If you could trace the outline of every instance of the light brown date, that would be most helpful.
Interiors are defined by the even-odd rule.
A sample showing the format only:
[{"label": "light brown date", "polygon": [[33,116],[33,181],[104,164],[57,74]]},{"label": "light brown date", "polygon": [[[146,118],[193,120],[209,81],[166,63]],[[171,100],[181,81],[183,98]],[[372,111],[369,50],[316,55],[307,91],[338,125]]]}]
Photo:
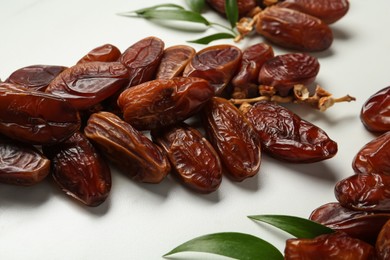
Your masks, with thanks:
[{"label": "light brown date", "polygon": [[107,112],[99,112],[91,115],[84,130],[85,135],[98,147],[107,158],[133,179],[137,181],[151,183],[158,183],[162,181],[170,171],[170,165],[168,160],[159,147],[154,144],[145,136],[140,132],[114,114]]},{"label": "light brown date", "polygon": [[104,44],[104,45],[96,47],[89,52],[78,61],[77,64],[82,63],[99,61],[100,62],[113,62],[118,60],[121,55],[121,53],[119,49],[115,46],[111,44]]},{"label": "light brown date", "polygon": [[192,47],[184,45],[175,45],[165,49],[161,60],[158,69],[157,67],[156,79],[171,79],[175,77],[181,76],[184,69],[190,60],[192,59],[196,52]]}]

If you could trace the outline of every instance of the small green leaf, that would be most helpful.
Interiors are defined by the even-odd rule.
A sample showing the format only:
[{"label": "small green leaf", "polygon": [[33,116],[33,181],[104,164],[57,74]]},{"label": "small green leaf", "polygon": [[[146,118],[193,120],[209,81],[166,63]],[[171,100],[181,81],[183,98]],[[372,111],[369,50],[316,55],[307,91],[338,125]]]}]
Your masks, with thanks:
[{"label": "small green leaf", "polygon": [[239,17],[238,7],[237,0],[225,0],[225,10],[227,18],[230,23],[231,27],[233,28],[235,27]]},{"label": "small green leaf", "polygon": [[[160,8],[179,9],[179,10],[185,8],[181,6],[176,4],[171,4],[167,3],[169,4],[161,4],[152,6],[145,8],[140,9],[128,12],[127,13],[131,14],[129,13],[143,14],[143,13],[151,10],[155,10]],[[123,14],[127,14],[125,13],[120,13]]]},{"label": "small green leaf", "polygon": [[201,236],[188,241],[180,245],[164,255],[164,257],[183,252],[201,252],[215,254],[243,260],[264,259],[282,260],[283,256],[279,250],[269,243],[257,237],[247,234],[231,232],[226,232],[224,233],[218,233]]},{"label": "small green leaf", "polygon": [[205,5],[205,0],[186,0],[187,5],[189,6],[191,10],[197,13],[201,13],[201,12],[203,9]]},{"label": "small green leaf", "polygon": [[292,216],[278,215],[258,215],[254,216],[247,216],[251,219],[267,223],[276,227],[298,238],[313,238],[323,234],[326,234],[334,232],[333,230],[325,226],[310,220],[302,218]]},{"label": "small green leaf", "polygon": [[187,42],[193,43],[204,44],[208,44],[213,41],[221,39],[226,39],[235,38],[235,35],[227,33],[217,33],[205,37],[194,40],[193,40]]},{"label": "small green leaf", "polygon": [[203,24],[207,26],[210,26],[210,22],[205,18],[201,15],[197,13],[191,11],[179,9],[175,10],[159,10],[153,9],[155,10],[150,10],[146,11],[139,15],[144,18],[159,19],[168,20],[185,21],[190,22],[199,23]]}]

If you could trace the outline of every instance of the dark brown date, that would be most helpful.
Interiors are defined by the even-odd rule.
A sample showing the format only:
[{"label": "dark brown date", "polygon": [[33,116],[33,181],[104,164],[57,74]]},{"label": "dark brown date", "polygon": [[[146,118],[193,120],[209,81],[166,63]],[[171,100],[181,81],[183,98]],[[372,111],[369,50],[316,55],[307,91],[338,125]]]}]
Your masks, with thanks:
[{"label": "dark brown date", "polygon": [[23,67],[13,72],[5,81],[5,82],[23,86],[23,87],[40,91],[44,91],[51,81],[67,68],[63,66],[49,65],[33,65],[31,66]]},{"label": "dark brown date", "polygon": [[151,132],[153,140],[164,149],[171,163],[173,171],[180,181],[187,187],[201,193],[210,193],[217,190],[222,180],[222,170],[220,161],[216,152],[208,141],[203,137],[199,131],[183,123],[182,124],[171,126],[161,129],[156,129]]},{"label": "dark brown date", "polygon": [[118,60],[121,55],[121,53],[119,49],[115,46],[111,44],[104,44],[93,49],[80,59],[77,63],[82,63],[98,61],[101,62],[113,62]]},{"label": "dark brown date", "polygon": [[295,85],[299,84],[308,85],[314,81],[320,69],[320,65],[317,58],[303,53],[288,53],[290,54],[279,55],[266,61],[261,68],[258,81],[263,85],[274,87],[281,97],[289,95]]},{"label": "dark brown date", "polygon": [[128,87],[137,85],[147,81],[152,80],[155,76],[156,71],[163,55],[164,47],[164,43],[161,39],[154,37],[147,37],[137,42],[124,51],[119,59],[120,62],[128,69],[130,81]]},{"label": "dark brown date", "polygon": [[[237,0],[237,3],[239,16],[244,16],[257,6],[256,0]],[[225,0],[207,0],[208,5],[210,6],[219,13],[224,15],[226,14],[225,9]]]},{"label": "dark brown date", "polygon": [[360,118],[365,127],[369,130],[375,132],[383,132],[390,131],[390,86],[379,91],[370,97],[368,99],[363,105],[360,114]]},{"label": "dark brown date", "polygon": [[233,180],[238,181],[242,181],[257,174],[259,170],[261,161],[261,146],[259,138],[253,126],[233,104],[224,98],[213,97],[202,110],[203,125],[206,131],[208,138],[219,155],[226,171]]},{"label": "dark brown date", "polygon": [[292,9],[311,15],[320,19],[325,23],[330,24],[335,22],[339,20],[348,12],[349,8],[349,0],[285,0],[278,4],[279,7],[282,7]]},{"label": "dark brown date", "polygon": [[221,94],[236,72],[241,62],[242,53],[240,49],[231,45],[214,45],[203,49],[196,53],[196,54],[187,65],[183,73],[183,77],[197,77],[202,78],[210,82],[210,84],[214,87],[216,95]]},{"label": "dark brown date", "polygon": [[156,74],[156,79],[171,79],[174,77],[181,76],[184,69],[190,60],[192,59],[196,52],[192,47],[184,45],[175,45],[165,49]]},{"label": "dark brown date", "polygon": [[0,182],[2,183],[25,186],[29,186],[41,182],[50,173],[50,161],[39,151],[32,145],[20,143],[3,137],[0,140]]},{"label": "dark brown date", "polygon": [[125,122],[115,115],[108,112],[99,112],[91,115],[84,130],[86,136],[93,141],[106,157],[133,179],[137,181],[151,183],[158,183],[162,181],[170,171],[170,165],[168,160],[159,147],[152,143],[152,141],[132,127],[131,125]]},{"label": "dark brown date", "polygon": [[378,235],[383,226],[390,218],[390,213],[385,213],[366,211],[358,211],[349,209],[341,206],[340,203],[333,202],[321,206],[313,211],[310,216],[311,220],[324,225],[336,231],[345,232],[350,236],[364,241],[374,245]]},{"label": "dark brown date", "polygon": [[69,68],[64,71],[53,80],[46,89],[46,92],[63,98],[70,102],[76,109],[81,110],[87,109],[106,99],[128,84],[128,75],[127,68],[118,62],[89,62],[78,64]]},{"label": "dark brown date", "polygon": [[243,51],[241,63],[237,73],[233,78],[231,82],[234,87],[232,97],[235,98],[245,98],[254,97],[258,95],[258,87],[259,83],[258,79],[260,70],[264,63],[268,60],[274,57],[273,48],[269,45],[264,43],[260,43],[251,46],[247,48]]},{"label": "dark brown date", "polygon": [[333,34],[328,25],[318,18],[312,16],[292,9],[275,6],[271,6],[262,11],[256,25],[256,31],[270,41],[282,47],[288,48],[301,51],[322,51],[328,49],[331,45],[333,41]]},{"label": "dark brown date", "polygon": [[76,132],[67,140],[59,144],[52,146],[43,146],[44,153],[51,161],[52,169],[51,171],[54,181],[64,193],[88,206],[97,206],[103,203],[108,196],[111,188],[111,174],[109,166],[104,159],[92,145],[88,139],[83,134]]},{"label": "dark brown date", "polygon": [[38,91],[26,89],[9,83],[0,83],[0,133],[14,139],[33,144],[51,144],[61,142],[69,137],[80,128],[80,118],[78,112],[65,100],[59,97],[53,95]]},{"label": "dark brown date", "polygon": [[289,260],[316,259],[348,260],[375,260],[375,250],[373,246],[365,242],[348,236],[347,234],[339,232],[329,234],[321,235],[313,239],[288,239],[286,242],[285,254],[284,259]]},{"label": "dark brown date", "polygon": [[390,212],[390,175],[374,173],[367,174],[357,174],[346,178],[338,182],[335,187],[335,196],[342,206],[355,210],[365,210],[386,212]]},{"label": "dark brown date", "polygon": [[366,144],[360,150],[356,155],[353,160],[352,166],[356,173],[370,173],[372,172],[385,174],[390,175],[390,131],[385,133]]},{"label": "dark brown date", "polygon": [[214,95],[213,87],[204,79],[189,77],[191,78],[180,77],[167,80],[154,80],[129,88],[122,92],[118,99],[118,105],[123,112],[124,120],[136,128],[142,130],[155,128],[171,124],[184,120],[199,111],[204,104]]},{"label": "dark brown date", "polygon": [[390,221],[387,221],[387,222],[383,227],[381,231],[378,236],[375,246],[378,260],[386,260],[390,259]]},{"label": "dark brown date", "polygon": [[266,153],[276,158],[287,161],[299,163],[306,163],[320,161],[333,157],[337,152],[337,143],[330,139],[326,133],[318,127],[307,121],[285,108],[275,103],[266,101],[260,101],[251,106],[244,114],[253,125],[260,137],[262,148]]}]

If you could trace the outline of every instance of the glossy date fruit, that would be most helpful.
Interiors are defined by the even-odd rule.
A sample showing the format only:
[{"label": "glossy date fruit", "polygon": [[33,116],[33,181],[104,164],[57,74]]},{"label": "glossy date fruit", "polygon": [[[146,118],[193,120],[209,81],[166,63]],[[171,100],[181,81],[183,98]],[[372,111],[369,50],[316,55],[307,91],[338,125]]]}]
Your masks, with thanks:
[{"label": "glossy date fruit", "polygon": [[184,45],[175,45],[165,49],[156,74],[156,79],[171,79],[175,77],[181,76],[184,69],[190,60],[192,59],[196,52],[192,47]]},{"label": "glossy date fruit", "polygon": [[154,141],[161,146],[167,155],[171,163],[173,172],[184,185],[195,191],[202,193],[210,193],[217,190],[222,180],[222,169],[219,157],[214,149],[208,141],[203,137],[199,131],[183,123],[164,128],[152,130],[151,134]]},{"label": "glossy date fruit", "polygon": [[9,83],[0,83],[0,133],[14,139],[33,144],[51,144],[61,142],[69,137],[80,128],[80,118],[76,109],[69,103],[65,100],[61,98],[44,92],[26,89]]},{"label": "glossy date fruit", "polygon": [[204,79],[189,77],[177,77],[169,80],[160,79],[151,81],[129,88],[122,92],[118,99],[118,106],[123,112],[124,120],[139,130],[151,129],[175,123],[186,119],[199,111],[204,104],[214,95],[213,87]]},{"label": "glossy date fruit", "polygon": [[379,234],[375,246],[378,259],[379,260],[386,260],[390,259],[390,221],[386,221],[388,222],[382,227],[382,229]]},{"label": "glossy date fruit", "polygon": [[78,61],[77,64],[82,63],[98,61],[101,62],[113,62],[118,60],[121,55],[121,53],[119,49],[115,46],[111,44],[105,44],[95,48],[89,52]]},{"label": "glossy date fruit", "polygon": [[282,47],[288,48],[301,51],[322,51],[328,49],[331,45],[333,41],[333,34],[328,25],[319,19],[310,15],[288,8],[283,8],[276,6],[271,6],[263,10],[260,14],[256,26],[256,31],[268,40]]},{"label": "glossy date fruit", "polygon": [[99,205],[105,201],[109,194],[111,187],[111,174],[110,169],[107,163],[90,142],[82,133],[76,132],[67,140],[59,144],[52,146],[43,146],[44,153],[51,161],[52,168],[51,173],[54,181],[64,193],[88,206],[94,207]]},{"label": "glossy date fruit", "polygon": [[244,112],[246,117],[252,124],[260,137],[262,148],[266,153],[276,158],[290,162],[301,163],[307,163],[321,161],[333,157],[337,152],[337,143],[330,139],[326,133],[318,127],[300,117],[282,106],[272,102],[266,101],[261,101],[256,103]]},{"label": "glossy date fruit", "polygon": [[266,61],[260,71],[258,80],[260,84],[272,87],[278,92],[280,96],[286,96],[290,94],[294,86],[298,84],[307,85],[314,81],[320,69],[320,65],[317,58],[303,53],[290,53],[288,54],[278,55]]},{"label": "glossy date fruit", "polygon": [[128,73],[127,68],[118,62],[87,62],[85,63],[80,63],[69,68],[64,71],[53,80],[46,89],[46,92],[63,98],[70,102],[77,110],[84,110],[89,108],[108,98],[128,84]]},{"label": "glossy date fruit", "polygon": [[28,144],[24,144],[4,137],[0,137],[0,182],[3,183],[24,186],[29,186],[41,182],[50,173],[50,161],[36,148],[32,145]]},{"label": "glossy date fruit", "polygon": [[[243,16],[250,12],[251,10],[257,6],[256,0],[237,0],[237,3],[239,16]],[[207,0],[208,5],[210,6],[219,13],[224,15],[226,14],[225,9],[225,0]]]},{"label": "glossy date fruit", "polygon": [[233,180],[238,181],[242,181],[247,178],[252,177],[258,173],[261,161],[261,146],[259,138],[253,126],[233,104],[224,98],[214,97],[206,104],[202,111],[203,126],[206,131],[208,139],[218,153],[226,171]]},{"label": "glossy date fruit", "polygon": [[242,53],[240,49],[232,45],[214,45],[203,49],[196,53],[195,55],[187,65],[183,73],[183,77],[198,77],[207,80],[214,88],[216,95],[220,95],[233,77],[239,67],[242,57]]},{"label": "glossy date fruit", "polygon": [[381,90],[369,97],[367,101],[363,105],[360,114],[360,118],[365,127],[369,130],[373,132],[383,132],[390,131],[390,86]]},{"label": "glossy date fruit", "polygon": [[390,175],[390,131],[377,137],[365,145],[360,149],[356,155],[353,160],[352,166],[356,173],[370,173],[372,172],[385,174]]},{"label": "glossy date fruit", "polygon": [[363,241],[350,237],[346,234],[341,232],[335,232],[330,234],[321,235],[313,239],[289,239],[286,241],[285,254],[284,259],[288,260],[317,259],[348,260],[375,260],[375,250],[373,246]]},{"label": "glossy date fruit", "polygon": [[107,112],[99,112],[91,115],[84,130],[85,135],[99,148],[106,157],[116,165],[125,173],[133,179],[137,181],[151,183],[158,183],[162,181],[170,171],[170,165],[168,160],[159,147],[152,143],[152,141],[114,114]]}]

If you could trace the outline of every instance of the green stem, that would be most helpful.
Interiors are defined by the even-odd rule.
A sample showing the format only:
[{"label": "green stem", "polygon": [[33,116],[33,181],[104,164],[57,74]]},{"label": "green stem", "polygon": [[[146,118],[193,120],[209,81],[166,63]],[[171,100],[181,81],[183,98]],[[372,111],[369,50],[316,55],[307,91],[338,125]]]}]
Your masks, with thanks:
[{"label": "green stem", "polygon": [[217,26],[225,29],[229,31],[236,36],[237,36],[237,34],[234,30],[234,29],[231,28],[221,24],[213,22],[210,22],[210,25],[213,26]]}]

